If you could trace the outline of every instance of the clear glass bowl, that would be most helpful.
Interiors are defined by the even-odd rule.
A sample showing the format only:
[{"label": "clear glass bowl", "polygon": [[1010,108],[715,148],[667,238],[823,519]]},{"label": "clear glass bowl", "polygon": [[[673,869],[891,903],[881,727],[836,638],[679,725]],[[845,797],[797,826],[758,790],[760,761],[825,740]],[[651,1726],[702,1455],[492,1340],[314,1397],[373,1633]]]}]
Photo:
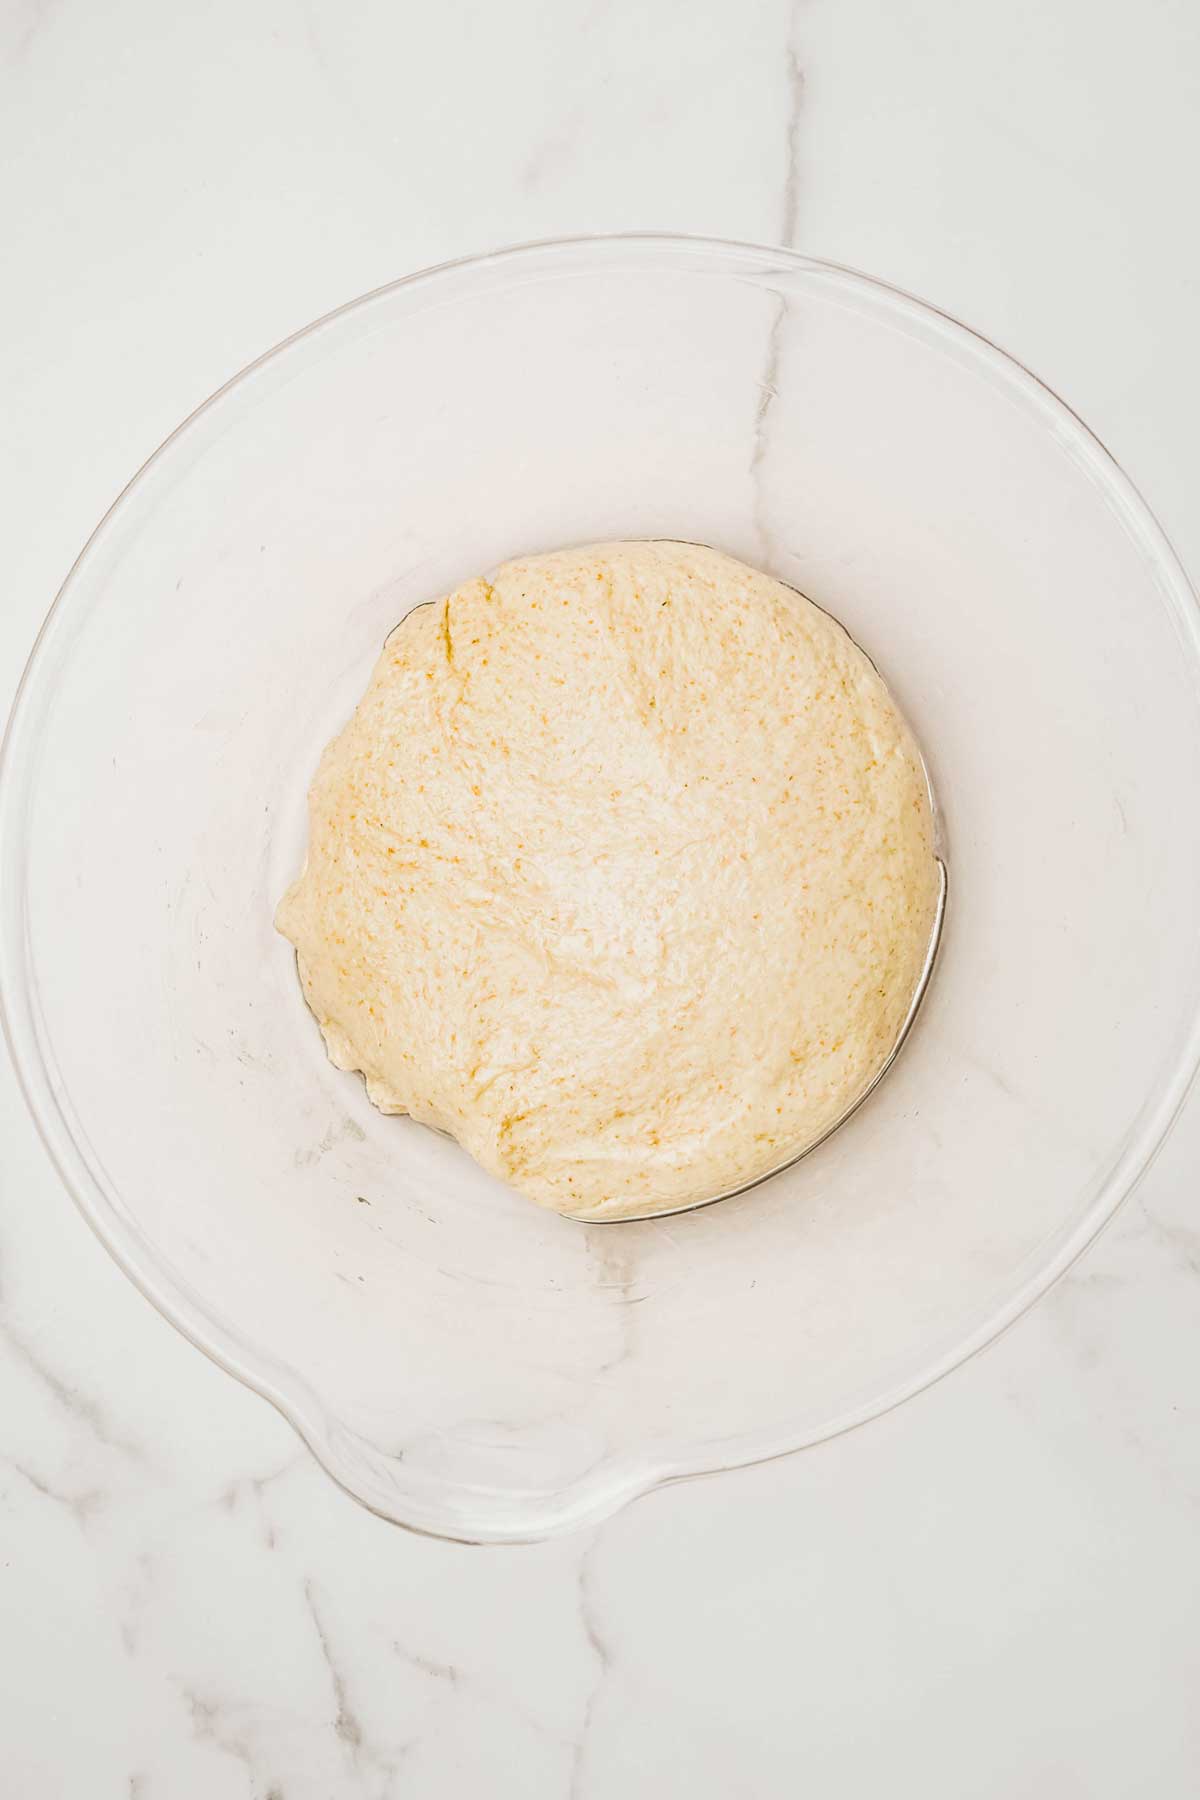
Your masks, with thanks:
[{"label": "clear glass bowl", "polygon": [[[152,458],[105,518],[68,578],[35,650],[10,729],[3,786],[3,989],[15,1059],[52,1154],[89,1220],[143,1292],[198,1345],[280,1407],[343,1486],[384,1515],[430,1532],[471,1539],[530,1538],[601,1516],[653,1484],[791,1451],[873,1416],[935,1378],[992,1337],[1060,1273],[1106,1219],[1158,1145],[1196,1066],[1200,984],[1200,654],[1193,593],[1149,511],[1089,431],[1029,373],[956,322],[872,279],[779,251],[685,239],[622,238],[527,247],[424,273],[354,302],[275,349],[210,400]],[[491,1181],[449,1140],[371,1109],[359,1081],[329,1066],[271,911],[302,857],[305,791],[319,750],[354,704],[384,636],[406,609],[511,554],[593,539],[643,536],[698,539],[765,567],[833,612],[875,657],[916,727],[942,808],[951,896],[938,970],[903,1055],[865,1107],[810,1158],[741,1197],[667,1222],[587,1227],[543,1213]]]}]

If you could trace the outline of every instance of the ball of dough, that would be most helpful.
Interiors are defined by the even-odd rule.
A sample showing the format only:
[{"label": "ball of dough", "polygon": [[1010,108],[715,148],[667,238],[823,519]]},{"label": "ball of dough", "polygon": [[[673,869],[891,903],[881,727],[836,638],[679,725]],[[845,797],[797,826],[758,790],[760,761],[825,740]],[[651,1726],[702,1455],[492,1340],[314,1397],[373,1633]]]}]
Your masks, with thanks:
[{"label": "ball of dough", "polygon": [[773,1168],[826,1133],[869,1085],[895,1047],[926,963],[940,892],[925,774],[909,732],[874,667],[835,621],[793,590],[713,549],[668,542],[611,543],[515,560],[410,613],[392,633],[354,718],[326,750],[311,790],[308,864],[279,907],[277,926],[295,944],[305,994],[337,1067],[362,1071],[373,1103],[451,1132],[484,1167],[542,1205],[586,1219],[665,1210],[731,1189]]}]

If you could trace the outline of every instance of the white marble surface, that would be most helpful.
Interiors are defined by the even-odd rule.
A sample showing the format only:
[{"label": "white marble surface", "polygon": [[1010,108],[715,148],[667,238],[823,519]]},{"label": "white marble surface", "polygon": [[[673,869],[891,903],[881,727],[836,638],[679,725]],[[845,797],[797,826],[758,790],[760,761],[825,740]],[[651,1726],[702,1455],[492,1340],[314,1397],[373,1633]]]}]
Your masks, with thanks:
[{"label": "white marble surface", "polygon": [[[1199,1790],[1200,1228],[1195,1195],[1200,1099],[1106,1237],[1045,1302],[973,1364],[877,1424],[798,1459],[657,1493],[593,1533],[535,1548],[471,1550],[419,1539],[375,1520],[336,1490],[269,1407],[212,1367],[156,1316],[93,1242],[48,1166],[6,1068],[0,1076],[0,1791],[25,1800],[324,1800],[324,1796],[816,1795],[1184,1800]],[[1200,569],[1196,442],[1200,239],[1190,225],[1200,141],[1200,13],[1191,0],[1151,0],[1137,9],[1085,0],[914,0],[729,0],[412,5],[243,0],[174,7],[145,0],[10,0],[0,11],[0,191],[7,251],[0,293],[0,687],[7,698],[32,634],[75,551],[120,484],[184,413],[252,355],[335,303],[412,267],[500,242],[564,232],[652,227],[784,241],[874,270],[956,311],[1042,372],[1097,428],[1151,498],[1193,571]]]}]

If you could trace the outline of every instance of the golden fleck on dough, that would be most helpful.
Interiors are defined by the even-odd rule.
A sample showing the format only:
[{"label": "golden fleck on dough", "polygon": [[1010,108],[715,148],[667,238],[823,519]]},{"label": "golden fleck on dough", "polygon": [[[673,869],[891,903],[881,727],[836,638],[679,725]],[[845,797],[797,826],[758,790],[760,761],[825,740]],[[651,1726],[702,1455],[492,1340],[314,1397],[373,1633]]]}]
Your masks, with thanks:
[{"label": "golden fleck on dough", "polygon": [[515,560],[406,617],[391,635],[353,719],[325,751],[310,794],[310,846],[305,870],[278,907],[277,926],[296,946],[303,988],[337,1067],[362,1071],[373,1103],[449,1131],[488,1170],[542,1205],[592,1219],[673,1207],[751,1180],[819,1138],[868,1086],[894,1048],[924,967],[940,893],[926,781],[913,740],[877,672],[838,624],[796,592],[714,550],[666,541],[598,545]]}]

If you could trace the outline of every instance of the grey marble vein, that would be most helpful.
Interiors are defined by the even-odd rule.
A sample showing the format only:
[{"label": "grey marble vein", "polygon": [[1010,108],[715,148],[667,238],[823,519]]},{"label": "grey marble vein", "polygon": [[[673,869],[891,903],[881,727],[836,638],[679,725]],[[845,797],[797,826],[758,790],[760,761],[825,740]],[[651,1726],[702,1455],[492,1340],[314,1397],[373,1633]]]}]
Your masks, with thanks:
[{"label": "grey marble vein", "polygon": [[37,40],[43,33],[58,5],[58,0],[24,0],[24,4],[0,10],[0,23],[6,23],[9,40],[3,47],[3,59],[12,67],[28,58]]},{"label": "grey marble vein", "polygon": [[0,1338],[14,1355],[35,1377],[42,1388],[60,1407],[86,1426],[98,1442],[122,1455],[140,1462],[146,1460],[146,1449],[114,1429],[105,1410],[97,1400],[81,1391],[77,1385],[63,1378],[49,1365],[7,1319],[0,1318]]},{"label": "grey marble vein", "polygon": [[1179,1269],[1200,1277],[1200,1230],[1178,1223],[1169,1224],[1151,1213],[1143,1196],[1139,1194],[1136,1200],[1137,1207],[1152,1236],[1170,1251]]},{"label": "grey marble vein", "polygon": [[387,179],[393,179],[391,145],[381,141],[353,79],[347,79],[337,67],[333,45],[326,45],[324,34],[324,10],[313,0],[301,0],[300,13],[303,21],[305,37],[313,64],[337,110],[352,128],[356,141]]},{"label": "grey marble vein", "polygon": [[104,1489],[89,1488],[77,1493],[57,1485],[38,1475],[24,1463],[15,1459],[7,1459],[7,1465],[34,1491],[66,1509],[83,1529],[92,1517],[107,1505],[109,1496]]},{"label": "grey marble vein", "polygon": [[328,1635],[315,1599],[312,1580],[306,1578],[303,1589],[306,1603],[330,1679],[335,1707],[334,1730],[354,1755],[362,1749],[364,1741],[362,1726],[349,1701],[344,1677],[333,1655]]},{"label": "grey marble vein", "polygon": [[[484,1671],[473,1669],[407,1648],[399,1639],[393,1638],[392,1647],[394,1653],[403,1663],[426,1678],[432,1690],[440,1688],[447,1698],[466,1704],[471,1700],[482,1701],[506,1711],[526,1725],[531,1732],[549,1744],[565,1751],[574,1750],[575,1735],[556,1729],[521,1699]],[[424,1734],[420,1733],[403,1748],[403,1755],[416,1748]]]},{"label": "grey marble vein", "polygon": [[569,1800],[582,1800],[587,1778],[593,1728],[597,1707],[612,1668],[613,1652],[599,1622],[594,1589],[594,1560],[602,1536],[598,1532],[580,1560],[577,1578],[577,1595],[579,1616],[587,1645],[597,1664],[597,1674],[589,1693],[574,1746],[569,1783]]},{"label": "grey marble vein", "polygon": [[788,299],[783,293],[776,293],[772,298],[773,309],[759,385],[759,392],[754,422],[750,468],[755,532],[765,562],[771,560],[774,549],[773,531],[770,524],[765,490],[766,466],[771,444],[770,424],[772,409],[778,393],[782,340],[788,312]]},{"label": "grey marble vein", "polygon": [[799,142],[804,98],[805,77],[798,49],[799,0],[792,8],[785,58],[788,104],[785,143],[785,176],[783,185],[780,225],[780,242],[784,247],[795,248],[798,229],[800,194]]},{"label": "grey marble vein", "polygon": [[140,1644],[142,1618],[151,1597],[156,1570],[155,1559],[149,1551],[141,1551],[134,1558],[131,1577],[123,1584],[123,1597],[125,1601],[125,1612],[119,1623],[119,1632],[123,1646],[129,1655],[136,1655]]},{"label": "grey marble vein", "polygon": [[393,1650],[405,1662],[433,1680],[454,1687],[460,1682],[462,1673],[458,1665],[439,1661],[427,1655],[408,1650],[397,1640],[393,1640]]},{"label": "grey marble vein", "polygon": [[183,1685],[179,1690],[188,1710],[192,1734],[197,1741],[212,1743],[215,1747],[244,1765],[256,1788],[260,1772],[254,1748],[243,1732],[229,1728],[229,1714],[236,1709],[228,1704],[206,1698],[192,1688]]},{"label": "grey marble vein", "polygon": [[311,1461],[307,1451],[302,1449],[290,1456],[278,1467],[264,1475],[239,1477],[226,1484],[216,1496],[215,1504],[230,1514],[236,1513],[245,1505],[255,1507],[262,1545],[267,1551],[275,1551],[279,1541],[278,1523],[272,1512],[269,1497],[275,1486],[302,1467],[311,1468]]},{"label": "grey marble vein", "polygon": [[395,1745],[386,1753],[371,1743],[360,1716],[351,1702],[343,1669],[333,1650],[328,1630],[317,1601],[311,1577],[303,1582],[303,1594],[328,1674],[335,1708],[334,1733],[343,1746],[352,1766],[365,1773],[374,1772],[383,1782],[379,1799],[393,1792],[400,1768],[414,1745],[408,1742]]},{"label": "grey marble vein", "polygon": [[[773,297],[773,311],[767,337],[754,422],[750,465],[755,531],[764,560],[773,560],[775,546],[765,490],[766,466],[771,446],[771,413],[778,394],[782,349],[789,308],[787,293],[779,290]],[[784,52],[784,67],[787,96],[783,173],[778,230],[781,245],[795,249],[798,234],[801,190],[800,165],[800,135],[804,102],[805,76],[799,53],[799,0],[794,0]]]},{"label": "grey marble vein", "polygon": [[566,159],[578,141],[579,129],[578,122],[573,119],[555,127],[544,136],[524,161],[516,175],[516,182],[519,189],[525,192],[532,192],[542,185],[548,173],[552,172],[557,164]]}]

